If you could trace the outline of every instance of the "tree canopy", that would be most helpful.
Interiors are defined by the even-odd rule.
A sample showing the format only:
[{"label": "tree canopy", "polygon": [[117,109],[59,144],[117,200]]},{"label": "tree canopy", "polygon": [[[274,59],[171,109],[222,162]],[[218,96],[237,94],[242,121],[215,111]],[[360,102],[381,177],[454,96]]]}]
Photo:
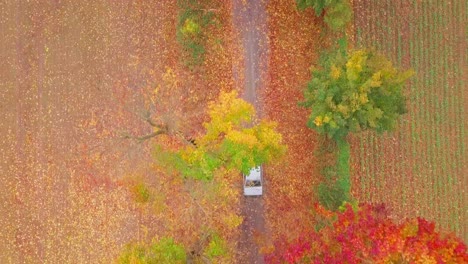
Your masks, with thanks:
[{"label": "tree canopy", "polygon": [[222,167],[229,170],[235,169],[247,173],[251,168],[278,158],[285,152],[286,148],[282,143],[282,136],[275,129],[276,123],[263,120],[255,125],[255,109],[251,104],[239,98],[236,91],[222,92],[217,100],[209,103],[208,110],[209,121],[204,123],[205,133],[194,140],[195,144],[189,144],[176,152],[170,153],[159,151],[157,157],[166,164],[170,164],[185,177],[189,177],[197,179],[211,179],[215,171]]},{"label": "tree canopy", "polygon": [[350,132],[357,132],[368,129],[374,129],[381,132],[390,130],[394,128],[400,115],[406,112],[405,103],[406,99],[402,90],[405,81],[414,74],[412,70],[402,71],[394,67],[390,61],[375,51],[369,50],[356,50],[348,54],[342,51],[327,55],[322,57],[319,67],[312,70],[312,77],[305,92],[305,101],[303,105],[311,109],[308,126],[323,134],[335,138],[344,137]]},{"label": "tree canopy", "polygon": [[352,8],[348,0],[296,0],[297,5],[298,9],[303,10],[311,6],[314,9],[316,16],[320,16],[325,13],[324,20],[327,25],[333,30],[338,30],[343,29],[350,20],[351,20],[353,12],[352,13]]},{"label": "tree canopy", "polygon": [[288,243],[282,238],[275,243],[275,251],[265,257],[268,263],[466,263],[468,259],[466,246],[461,239],[452,234],[441,234],[435,228],[435,224],[421,218],[406,219],[399,223],[390,218],[389,211],[382,205],[363,204],[359,206],[346,204],[337,212],[330,212],[319,206],[315,207],[323,225],[321,229],[303,233],[299,238]]}]

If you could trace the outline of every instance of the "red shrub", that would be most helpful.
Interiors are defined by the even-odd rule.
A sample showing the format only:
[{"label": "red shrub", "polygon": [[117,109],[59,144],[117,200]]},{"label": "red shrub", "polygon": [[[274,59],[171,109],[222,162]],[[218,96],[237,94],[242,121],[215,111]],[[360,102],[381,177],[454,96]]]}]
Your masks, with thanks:
[{"label": "red shrub", "polygon": [[298,238],[290,243],[280,240],[275,243],[275,251],[264,259],[269,263],[468,263],[468,256],[466,246],[460,239],[451,234],[443,236],[436,231],[434,223],[421,218],[405,220],[402,224],[395,224],[389,217],[388,212],[383,205],[376,206],[368,204],[364,204],[354,209],[349,203],[342,211],[335,213],[328,212],[319,206],[317,211],[320,215],[328,220],[328,224],[319,231],[311,231],[303,234]]}]

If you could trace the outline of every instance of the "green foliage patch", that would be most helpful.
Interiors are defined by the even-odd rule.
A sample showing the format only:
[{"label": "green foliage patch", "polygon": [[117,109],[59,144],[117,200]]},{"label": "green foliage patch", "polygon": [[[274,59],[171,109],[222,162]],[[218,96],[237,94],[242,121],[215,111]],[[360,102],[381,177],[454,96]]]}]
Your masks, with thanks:
[{"label": "green foliage patch", "polygon": [[352,12],[352,8],[349,2],[347,1],[338,1],[336,4],[331,6],[327,9],[326,14],[324,18],[325,23],[333,30],[337,31],[343,29],[347,25],[349,21],[351,21],[353,13]]},{"label": "green foliage patch", "polygon": [[204,254],[210,259],[212,259],[221,256],[225,256],[227,253],[226,247],[226,243],[223,238],[220,237],[217,233],[213,233],[211,236],[211,240],[210,241],[205,249]]},{"label": "green foliage patch", "polygon": [[353,198],[350,194],[351,187],[350,174],[350,144],[344,139],[327,139],[325,136],[321,136],[322,140],[318,141],[319,149],[316,154],[321,158],[320,166],[324,166],[320,172],[323,178],[323,180],[316,189],[319,203],[328,210],[335,211],[346,202],[352,202]]},{"label": "green foliage patch", "polygon": [[350,132],[357,132],[368,129],[374,129],[379,132],[392,130],[395,126],[400,115],[406,112],[405,104],[406,100],[402,90],[405,81],[413,75],[413,70],[401,71],[395,68],[390,61],[383,56],[372,50],[357,50],[350,53],[339,51],[325,54],[320,60],[319,67],[313,70],[313,76],[304,94],[305,100],[302,105],[311,109],[308,126],[320,133],[336,139],[345,137]]},{"label": "green foliage patch", "polygon": [[195,158],[189,160],[183,157],[182,151],[169,151],[158,145],[154,145],[153,156],[157,164],[159,164],[170,173],[179,173],[184,178],[189,178],[199,180],[208,180],[212,179],[214,172],[221,166],[222,160],[212,153],[202,150],[198,150]]},{"label": "green foliage patch", "polygon": [[350,193],[350,166],[349,162],[350,158],[350,146],[348,142],[344,139],[340,139],[337,143],[338,147],[337,161],[336,166],[338,178],[337,183],[338,187],[346,193]]},{"label": "green foliage patch", "polygon": [[157,241],[153,241],[151,244],[147,245],[140,243],[136,243],[128,244],[125,248],[121,254],[118,259],[118,264],[186,264],[186,254],[185,250],[183,246],[174,242],[173,238],[163,238]]},{"label": "green foliage patch", "polygon": [[353,13],[352,8],[348,0],[296,0],[296,3],[299,10],[303,10],[310,7],[314,9],[316,16],[322,16],[324,13],[324,20],[328,27],[336,31],[343,29],[352,18]]},{"label": "green foliage patch", "polygon": [[[342,164],[340,165],[338,159],[336,166],[331,166],[325,167],[322,171],[322,175],[324,178],[323,182],[319,184],[316,190],[317,191],[318,199],[319,203],[327,209],[331,211],[335,211],[346,202],[352,201],[350,194],[350,187],[349,174],[347,177],[339,174],[338,166],[345,166],[350,164]],[[348,174],[349,172],[349,166],[348,168]]]},{"label": "green foliage patch", "polygon": [[185,60],[186,65],[191,68],[202,63],[204,59],[206,36],[206,30],[208,26],[214,23],[214,13],[211,11],[205,11],[199,1],[189,0],[178,0],[177,2],[180,9],[177,26],[177,39],[184,50]]}]

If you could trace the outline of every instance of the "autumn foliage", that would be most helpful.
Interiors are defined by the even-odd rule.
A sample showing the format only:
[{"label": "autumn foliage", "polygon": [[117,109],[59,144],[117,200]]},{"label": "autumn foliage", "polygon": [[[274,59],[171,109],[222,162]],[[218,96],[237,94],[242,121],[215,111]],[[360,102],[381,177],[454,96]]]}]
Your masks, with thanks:
[{"label": "autumn foliage", "polygon": [[145,245],[141,243],[137,244],[128,244],[119,257],[117,262],[120,264],[138,264],[161,263],[170,263],[179,264],[186,263],[186,254],[184,249],[182,245],[176,243],[170,238],[163,238],[159,240],[155,240],[149,245]]},{"label": "autumn foliage", "polygon": [[344,137],[350,132],[357,132],[368,129],[374,129],[378,131],[387,131],[394,128],[398,117],[406,112],[405,99],[402,89],[405,82],[413,73],[413,71],[401,71],[394,67],[390,61],[383,56],[371,50],[357,50],[349,53],[342,51],[324,55],[318,67],[312,71],[313,77],[309,83],[305,95],[304,105],[312,110],[309,120],[308,126],[322,133],[335,138]]},{"label": "autumn foliage", "polygon": [[277,124],[263,120],[254,125],[255,109],[251,104],[239,98],[236,91],[231,92],[222,92],[217,100],[209,103],[208,109],[209,121],[204,123],[205,133],[195,139],[193,144],[189,144],[175,153],[161,153],[158,149],[156,158],[162,163],[172,166],[185,177],[197,179],[212,179],[215,172],[220,169],[236,170],[246,173],[252,168],[279,158],[285,152],[286,148],[282,143],[282,135],[275,130]]},{"label": "autumn foliage", "polygon": [[305,126],[308,114],[306,109],[298,106],[296,102],[303,100],[302,92],[299,88],[304,86],[310,77],[308,69],[317,56],[318,49],[312,47],[321,47],[320,31],[319,27],[315,22],[315,17],[310,11],[298,12],[295,1],[268,1],[268,36],[271,55],[268,60],[268,73],[267,84],[261,92],[264,101],[264,115],[269,119],[278,122],[278,130],[283,136],[283,141],[288,147],[287,153],[281,162],[277,162],[265,167],[266,176],[268,184],[265,194],[266,221],[271,230],[273,239],[284,234],[294,237],[303,231],[309,229],[310,222],[302,221],[310,215],[310,207],[316,197],[313,186],[318,185],[318,161],[312,153],[317,146],[317,139],[314,132]]},{"label": "autumn foliage", "polygon": [[324,20],[328,27],[329,27],[333,30],[338,30],[343,29],[352,18],[353,13],[352,8],[348,0],[296,0],[297,5],[298,9],[303,10],[311,6],[314,9],[316,16],[322,16],[324,13]]},{"label": "autumn foliage", "polygon": [[405,220],[401,223],[396,223],[389,217],[389,213],[383,205],[376,205],[364,204],[358,207],[347,204],[337,213],[328,211],[317,205],[317,213],[327,224],[322,229],[305,233],[290,243],[283,240],[277,241],[275,252],[266,257],[267,263],[468,263],[468,256],[466,246],[460,239],[451,234],[443,235],[436,231],[434,223],[421,218],[409,219]]}]

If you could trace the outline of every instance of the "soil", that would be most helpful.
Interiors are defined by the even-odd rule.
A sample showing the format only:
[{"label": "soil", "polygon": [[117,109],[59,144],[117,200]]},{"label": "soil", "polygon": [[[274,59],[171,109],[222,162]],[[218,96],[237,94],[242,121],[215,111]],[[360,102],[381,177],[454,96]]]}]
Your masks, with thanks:
[{"label": "soil", "polygon": [[357,47],[372,47],[389,56],[394,64],[404,69],[412,68],[417,72],[405,88],[405,92],[408,97],[408,113],[401,117],[397,130],[382,136],[368,133],[352,137],[353,181],[353,193],[363,202],[386,203],[391,209],[395,219],[420,216],[436,222],[442,231],[453,231],[466,241],[468,235],[466,223],[468,218],[466,192],[460,187],[466,185],[467,166],[466,160],[468,156],[466,151],[467,139],[463,130],[467,126],[466,111],[467,104],[464,81],[466,77],[466,50],[467,44],[463,26],[466,22],[466,2],[462,1],[382,1],[354,0],[355,26]]}]

